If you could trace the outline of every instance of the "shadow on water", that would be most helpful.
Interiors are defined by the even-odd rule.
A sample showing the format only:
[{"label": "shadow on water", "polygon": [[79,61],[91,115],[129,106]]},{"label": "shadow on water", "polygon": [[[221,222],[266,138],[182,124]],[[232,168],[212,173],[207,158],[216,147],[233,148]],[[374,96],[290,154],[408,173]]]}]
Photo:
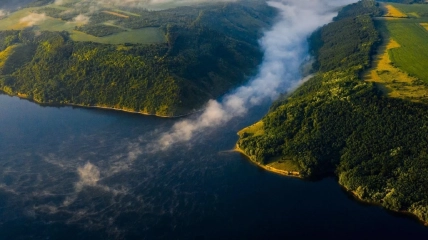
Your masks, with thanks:
[{"label": "shadow on water", "polygon": [[376,206],[362,205],[349,196],[337,183],[337,179],[329,178],[314,182],[280,176],[257,168],[238,153],[227,151],[233,148],[238,138],[236,131],[257,121],[267,112],[268,104],[252,109],[248,117],[235,119],[223,126],[199,133],[192,141],[178,144],[167,150],[153,153],[146,151],[146,145],[155,143],[159,134],[169,129],[178,120],[107,111],[66,107],[61,108],[41,107],[30,102],[0,95],[0,196],[0,239],[282,239],[290,237],[309,238],[318,237],[334,239],[344,238],[348,239],[384,237],[428,237],[428,229],[409,218],[396,217]]}]

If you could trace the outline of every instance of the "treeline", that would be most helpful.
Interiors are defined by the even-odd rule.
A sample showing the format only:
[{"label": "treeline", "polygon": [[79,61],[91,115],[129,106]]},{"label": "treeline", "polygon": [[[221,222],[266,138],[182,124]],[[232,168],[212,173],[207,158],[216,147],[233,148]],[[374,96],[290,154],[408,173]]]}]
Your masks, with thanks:
[{"label": "treeline", "polygon": [[406,4],[421,3],[426,3],[426,1],[424,0],[386,0],[383,2],[390,2],[401,3]]},{"label": "treeline", "polygon": [[87,25],[77,26],[76,25],[75,30],[87,33],[91,33],[89,34],[98,37],[102,37],[126,31],[125,29],[120,28],[113,26],[101,24],[97,25]]},{"label": "treeline", "polygon": [[53,3],[54,3],[55,0],[34,0],[32,1],[25,6],[27,7],[38,7]]},{"label": "treeline", "polygon": [[[277,156],[293,160],[300,167],[302,176],[311,177],[322,177],[335,174],[339,179],[340,184],[363,200],[380,204],[388,209],[411,212],[428,223],[428,140],[428,105],[385,97],[373,83],[365,82],[359,78],[359,73],[369,67],[369,61],[372,49],[380,39],[371,19],[372,12],[354,17],[350,8],[346,11],[342,11],[336,21],[323,27],[316,35],[319,39],[312,43],[319,71],[316,76],[307,82],[286,98],[274,104],[268,114],[263,118],[265,135],[240,137],[238,145],[264,165]],[[352,6],[359,8],[370,1],[362,1]],[[334,52],[338,55],[328,54]]]},{"label": "treeline", "polygon": [[[201,24],[176,24],[173,20],[164,26],[168,42],[148,45],[137,44],[111,45],[88,42],[73,42],[67,32],[43,32],[36,34],[30,29],[19,31],[0,31],[0,50],[13,49],[0,70],[0,88],[10,94],[22,94],[38,102],[47,103],[68,103],[92,106],[104,106],[167,116],[185,114],[202,107],[208,99],[217,97],[246,80],[248,76],[253,74],[262,57],[262,53],[256,43],[262,29],[268,27],[274,16],[272,9],[266,5],[253,6],[261,12],[253,16],[247,12],[244,19],[237,19],[234,23],[246,26],[245,30],[236,30],[243,36],[232,36],[227,33],[240,26],[236,25],[221,26],[223,20],[218,18],[216,22]],[[228,5],[211,5],[211,12]],[[230,2],[243,11],[249,7]],[[259,18],[262,13],[267,14]]]},{"label": "treeline", "polygon": [[[90,5],[85,8],[85,2],[80,3],[75,7],[72,3],[64,5],[70,7],[71,10],[63,10],[56,8],[48,7],[37,9],[36,13],[44,13],[49,16],[67,21],[71,21],[80,14],[84,14],[90,19],[88,23],[75,29],[94,36],[104,36],[113,34],[126,29],[139,29],[149,27],[157,27],[163,29],[166,34],[166,25],[173,24],[178,26],[187,27],[209,28],[212,30],[225,34],[230,37],[255,44],[262,35],[262,30],[273,23],[276,12],[273,8],[268,7],[264,1],[260,0],[241,0],[235,3],[223,3],[201,4],[190,6],[184,6],[158,11],[148,10],[144,8],[133,8],[122,6],[117,7],[125,13],[116,12],[125,16],[120,16],[109,13],[112,10],[108,8],[101,8],[96,11],[91,11]],[[109,26],[107,29],[104,24],[107,22],[114,23],[115,26]],[[132,13],[127,15],[126,11]]]},{"label": "treeline", "polygon": [[342,8],[338,14],[334,19],[334,21],[338,21],[342,19],[356,17],[364,15],[368,15],[372,17],[377,17],[382,15],[382,11],[379,7],[379,3],[375,1],[367,1],[363,0],[363,1],[351,4],[346,6]]}]

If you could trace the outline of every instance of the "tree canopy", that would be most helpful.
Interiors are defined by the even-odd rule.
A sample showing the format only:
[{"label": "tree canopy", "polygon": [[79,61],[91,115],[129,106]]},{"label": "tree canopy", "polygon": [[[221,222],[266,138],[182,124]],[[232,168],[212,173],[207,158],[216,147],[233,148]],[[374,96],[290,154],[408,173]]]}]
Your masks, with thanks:
[{"label": "tree canopy", "polygon": [[363,200],[379,204],[391,210],[412,212],[423,221],[428,222],[428,137],[428,105],[385,97],[375,84],[360,80],[360,73],[370,66],[370,56],[381,39],[371,18],[379,12],[370,6],[373,11],[363,11],[358,15],[352,14],[352,9],[360,10],[368,0],[349,6],[345,11],[341,11],[334,22],[323,27],[312,36],[311,41],[312,49],[317,61],[315,65],[318,71],[314,77],[300,87],[293,93],[273,104],[268,114],[263,118],[264,134],[253,135],[249,134],[241,135],[238,144],[247,154],[263,164],[267,164],[273,159],[280,157],[292,160],[301,169],[301,175],[308,177],[323,177],[331,175],[337,176],[340,184]]},{"label": "tree canopy", "polygon": [[[118,45],[89,42],[76,42],[71,39],[69,32],[47,31],[38,32],[36,28],[29,28],[19,31],[0,31],[0,52],[6,56],[0,68],[0,89],[9,94],[20,94],[41,103],[77,104],[81,105],[110,107],[151,114],[166,116],[186,114],[201,108],[209,98],[216,98],[247,80],[248,76],[253,74],[262,59],[262,54],[257,41],[262,34],[262,30],[270,26],[276,13],[273,9],[261,1],[211,4],[192,7],[182,7],[158,11],[139,10],[145,13],[144,18],[128,18],[116,24],[131,28],[158,27],[164,33],[166,41],[152,44],[133,44],[127,43]],[[81,30],[99,36],[103,36],[116,33],[115,27],[98,28],[96,19]],[[47,14],[56,14],[55,11],[47,11]],[[111,15],[99,13],[99,17]]]}]

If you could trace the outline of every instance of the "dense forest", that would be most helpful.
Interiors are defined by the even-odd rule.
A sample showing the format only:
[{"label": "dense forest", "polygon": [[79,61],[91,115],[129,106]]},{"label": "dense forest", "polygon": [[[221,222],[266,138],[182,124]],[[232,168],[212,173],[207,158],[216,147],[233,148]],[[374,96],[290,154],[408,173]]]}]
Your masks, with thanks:
[{"label": "dense forest", "polygon": [[401,3],[406,4],[421,3],[426,3],[426,1],[424,0],[387,0],[382,2],[390,2]]},{"label": "dense forest", "polygon": [[[264,134],[253,135],[249,134],[241,135],[237,144],[248,155],[263,165],[279,157],[292,160],[299,168],[302,176],[315,178],[336,175],[340,184],[362,200],[379,204],[391,210],[411,212],[424,222],[428,223],[428,105],[386,97],[373,83],[361,81],[360,73],[370,66],[370,58],[381,40],[372,18],[380,13],[375,2],[371,0],[364,0],[341,10],[335,21],[323,27],[312,35],[310,40],[312,51],[317,61],[315,67],[318,73],[294,92],[273,104],[268,114],[263,118]],[[354,10],[360,14],[354,14]]]},{"label": "dense forest", "polygon": [[[41,103],[59,103],[109,107],[157,115],[168,116],[185,114],[201,108],[208,99],[217,97],[247,80],[248,76],[253,74],[262,59],[262,54],[257,41],[260,37],[263,29],[268,28],[274,19],[276,12],[262,1],[243,2],[200,5],[190,12],[191,7],[183,7],[158,11],[152,11],[143,18],[128,18],[127,27],[158,27],[164,32],[166,41],[162,43],[150,44],[133,44],[113,45],[88,42],[74,42],[67,32],[34,31],[31,27],[20,31],[4,31],[0,33],[0,89],[9,94],[23,96]],[[108,26],[98,27],[95,17],[91,24],[81,29],[98,36],[108,35],[117,29]],[[109,18],[116,16],[100,13],[100,16]],[[47,9],[48,14],[54,15],[56,11]]]}]

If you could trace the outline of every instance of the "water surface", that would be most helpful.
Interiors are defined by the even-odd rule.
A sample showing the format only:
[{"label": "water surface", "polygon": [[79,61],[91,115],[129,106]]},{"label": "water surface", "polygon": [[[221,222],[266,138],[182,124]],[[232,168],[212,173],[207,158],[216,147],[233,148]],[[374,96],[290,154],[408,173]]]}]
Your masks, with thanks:
[{"label": "water surface", "polygon": [[280,176],[262,170],[252,164],[239,154],[228,150],[232,149],[237,139],[236,131],[262,117],[267,112],[267,105],[251,110],[247,117],[235,120],[217,129],[199,134],[190,142],[177,145],[165,151],[155,152],[148,151],[146,145],[153,145],[160,133],[169,129],[179,119],[166,119],[112,111],[66,107],[43,107],[28,101],[0,94],[0,239],[267,239],[282,239],[290,237],[308,238],[355,239],[393,238],[401,237],[422,239],[428,237],[428,229],[412,218],[394,214],[375,206],[364,205],[354,200],[339,187],[335,179],[312,182]]}]

